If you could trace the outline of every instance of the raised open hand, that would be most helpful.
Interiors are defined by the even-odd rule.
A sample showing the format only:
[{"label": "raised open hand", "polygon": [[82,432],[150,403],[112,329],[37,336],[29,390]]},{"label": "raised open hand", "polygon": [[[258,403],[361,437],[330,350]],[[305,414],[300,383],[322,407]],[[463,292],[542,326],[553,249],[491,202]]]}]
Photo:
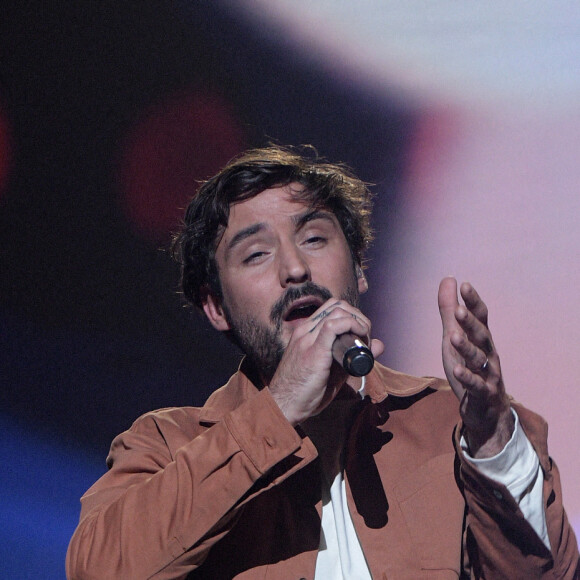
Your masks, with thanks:
[{"label": "raised open hand", "polygon": [[472,457],[490,457],[501,451],[511,436],[514,424],[509,401],[503,382],[499,357],[494,345],[488,326],[488,312],[487,307],[471,284],[465,282],[461,286],[460,291],[464,304],[459,303],[457,292],[457,282],[452,276],[442,280],[439,287],[438,300],[443,329],[442,352],[444,371],[451,386],[460,401],[460,411],[465,427],[465,435]]}]

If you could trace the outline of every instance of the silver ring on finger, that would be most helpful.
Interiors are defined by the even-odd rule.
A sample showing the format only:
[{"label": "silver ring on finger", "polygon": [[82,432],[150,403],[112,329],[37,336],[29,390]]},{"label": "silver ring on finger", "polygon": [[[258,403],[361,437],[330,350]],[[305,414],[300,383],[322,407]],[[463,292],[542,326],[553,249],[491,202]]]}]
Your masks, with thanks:
[{"label": "silver ring on finger", "polygon": [[487,356],[485,362],[481,365],[480,369],[479,369],[481,373],[485,373],[488,369],[489,364],[489,360]]}]

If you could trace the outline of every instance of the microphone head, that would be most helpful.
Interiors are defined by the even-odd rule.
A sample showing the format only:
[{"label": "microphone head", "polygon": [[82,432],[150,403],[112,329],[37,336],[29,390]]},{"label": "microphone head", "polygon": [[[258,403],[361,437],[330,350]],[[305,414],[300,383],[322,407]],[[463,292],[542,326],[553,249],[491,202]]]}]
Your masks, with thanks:
[{"label": "microphone head", "polygon": [[346,350],[343,360],[343,367],[351,376],[359,377],[367,375],[372,369],[374,365],[374,358],[369,348],[360,341],[356,341],[355,345]]}]

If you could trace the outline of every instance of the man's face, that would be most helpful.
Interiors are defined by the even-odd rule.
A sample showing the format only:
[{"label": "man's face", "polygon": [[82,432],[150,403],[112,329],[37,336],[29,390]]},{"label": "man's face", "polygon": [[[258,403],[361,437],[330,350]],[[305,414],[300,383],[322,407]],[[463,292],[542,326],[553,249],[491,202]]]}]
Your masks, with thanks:
[{"label": "man's face", "polygon": [[332,297],[344,299],[357,306],[359,293],[366,291],[366,280],[361,270],[357,277],[352,255],[339,223],[332,212],[314,209],[293,198],[292,192],[300,189],[300,185],[293,184],[284,187],[269,189],[248,200],[232,205],[228,224],[215,252],[222,292],[221,300],[210,294],[203,308],[215,328],[232,333],[234,339],[267,381],[273,375],[293,331],[324,302]]}]

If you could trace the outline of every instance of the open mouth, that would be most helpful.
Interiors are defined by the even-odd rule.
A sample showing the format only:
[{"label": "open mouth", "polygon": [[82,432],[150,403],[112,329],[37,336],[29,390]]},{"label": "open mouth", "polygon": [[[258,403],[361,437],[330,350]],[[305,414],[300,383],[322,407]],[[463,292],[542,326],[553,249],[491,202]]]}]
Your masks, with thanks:
[{"label": "open mouth", "polygon": [[308,318],[318,309],[321,304],[321,302],[314,297],[309,297],[309,299],[298,301],[289,307],[283,318],[286,321],[290,321]]}]

